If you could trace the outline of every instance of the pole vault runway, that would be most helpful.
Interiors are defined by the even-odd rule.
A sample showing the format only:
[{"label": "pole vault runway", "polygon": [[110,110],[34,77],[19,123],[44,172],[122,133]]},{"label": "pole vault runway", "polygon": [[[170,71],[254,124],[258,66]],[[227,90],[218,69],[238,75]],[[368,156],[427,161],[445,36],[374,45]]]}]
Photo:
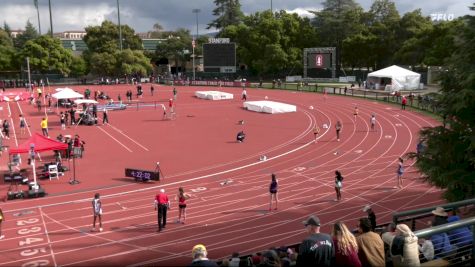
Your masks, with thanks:
[{"label": "pole vault runway", "polygon": [[[443,202],[440,191],[421,182],[411,160],[405,160],[404,187],[395,189],[397,158],[415,150],[419,129],[439,124],[431,118],[412,111],[401,111],[398,106],[360,99],[330,95],[325,99],[319,94],[273,90],[248,89],[249,100],[270,100],[296,105],[298,112],[285,114],[259,114],[244,110],[240,100],[220,101],[199,100],[193,97],[194,92],[203,88],[178,87],[177,120],[162,120],[162,110],[153,108],[172,96],[172,87],[160,86],[153,96],[146,96],[139,101],[149,101],[148,108],[109,112],[110,125],[69,127],[63,133],[57,125],[57,115],[49,114],[52,138],[60,133],[79,134],[87,144],[84,158],[77,161],[77,175],[81,183],[75,187],[68,184],[69,172],[58,180],[41,182],[49,195],[44,198],[3,202],[2,207],[6,218],[1,227],[6,238],[0,241],[0,266],[176,266],[189,264],[191,248],[200,243],[207,247],[210,258],[216,260],[228,258],[236,251],[243,255],[300,242],[307,235],[301,222],[313,213],[321,217],[323,232],[329,232],[332,223],[340,219],[353,229],[359,217],[365,217],[361,207],[370,203],[377,214],[377,223],[389,223],[393,212],[435,205]],[[160,182],[136,183],[123,175],[124,167],[151,169],[158,160],[166,176]],[[153,207],[154,196],[164,187],[172,202],[165,231],[157,233],[157,214]],[[10,105],[12,122],[16,125],[19,112],[25,115],[33,133],[38,131],[42,114],[26,103]],[[92,199],[95,192],[100,193],[103,205],[103,232],[92,232]],[[188,201],[186,223],[177,225],[178,205],[174,198],[181,186],[192,196]],[[276,173],[279,181],[279,209],[269,211],[269,186],[271,173]],[[92,90],[101,90],[113,96],[135,88],[130,85],[88,87]],[[344,177],[341,201],[335,202],[334,171],[339,169]],[[248,134],[245,143],[235,143],[235,134],[242,129]],[[334,125],[339,120],[342,124],[341,140],[337,142]],[[322,131],[315,144],[312,130],[317,123]],[[374,113],[377,120],[375,131],[370,131],[370,118]],[[240,88],[223,88],[219,90],[239,95]],[[353,112],[356,105],[360,111],[355,121]],[[25,135],[18,138],[18,144],[28,139]],[[258,160],[263,154],[268,158],[264,161]],[[238,120],[245,120],[245,125],[238,125]],[[75,87],[82,93],[86,87]]]}]

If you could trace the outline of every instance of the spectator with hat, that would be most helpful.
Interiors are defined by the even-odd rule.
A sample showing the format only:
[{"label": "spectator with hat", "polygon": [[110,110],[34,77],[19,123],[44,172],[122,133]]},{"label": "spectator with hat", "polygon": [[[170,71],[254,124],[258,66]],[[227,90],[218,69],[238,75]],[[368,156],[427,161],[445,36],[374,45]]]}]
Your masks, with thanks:
[{"label": "spectator with hat", "polygon": [[447,219],[448,215],[444,208],[442,207],[436,207],[436,209],[430,212],[435,216],[432,222],[432,226],[436,226],[440,225],[445,224],[447,223]]},{"label": "spectator with hat", "polygon": [[369,221],[370,221],[371,225],[371,230],[374,231],[376,227],[376,216],[373,210],[372,211],[372,207],[368,204],[363,208],[363,212],[367,212]]},{"label": "spectator with hat", "polygon": [[363,267],[364,266],[369,266],[376,267],[385,266],[385,261],[384,244],[380,236],[372,231],[371,230],[371,221],[367,218],[360,218],[359,223],[358,230],[360,234],[356,238],[358,246],[358,256]]},{"label": "spectator with hat", "polygon": [[333,242],[331,236],[327,234],[320,233],[320,219],[316,216],[313,215],[303,222],[309,235],[306,239],[304,239],[300,245],[299,250],[299,254],[297,260],[297,266],[333,266],[335,258],[335,250]]},{"label": "spectator with hat", "polygon": [[[435,234],[431,236],[430,240],[431,240],[434,248],[434,252],[435,258],[442,258],[450,255],[456,251],[456,247],[452,245],[448,236],[447,233],[438,233],[440,234]],[[447,219],[448,215],[443,207],[436,207],[436,209],[432,211],[432,214],[436,216],[432,222],[432,226],[437,226],[442,225],[447,223]]]},{"label": "spectator with hat", "polygon": [[192,252],[192,256],[193,260],[191,264],[187,266],[198,266],[211,267],[215,267],[219,266],[215,262],[208,259],[207,256],[208,254],[205,246],[201,244],[200,244],[193,246]]}]

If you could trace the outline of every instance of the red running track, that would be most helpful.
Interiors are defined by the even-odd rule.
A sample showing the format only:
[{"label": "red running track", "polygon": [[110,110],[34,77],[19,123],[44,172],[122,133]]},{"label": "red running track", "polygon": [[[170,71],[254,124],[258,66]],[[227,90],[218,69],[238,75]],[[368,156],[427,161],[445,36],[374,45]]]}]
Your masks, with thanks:
[{"label": "red running track", "polygon": [[[321,94],[255,89],[248,90],[249,100],[268,99],[298,105],[297,113],[270,115],[243,110],[241,100],[211,101],[196,99],[193,92],[204,88],[178,87],[177,120],[162,120],[162,111],[154,108],[109,112],[110,125],[70,127],[62,132],[54,108],[48,112],[52,138],[59,134],[79,134],[86,143],[85,157],[77,161],[76,175],[82,183],[70,186],[71,171],[58,180],[40,182],[49,194],[46,198],[4,202],[1,206],[6,216],[2,230],[6,237],[0,241],[0,266],[104,266],[153,266],[185,265],[191,262],[190,253],[193,246],[199,243],[205,244],[212,259],[228,258],[234,250],[244,254],[301,241],[306,235],[302,221],[311,214],[319,215],[325,231],[329,232],[332,221],[341,220],[354,227],[358,218],[365,216],[361,208],[367,204],[373,205],[379,223],[389,222],[394,211],[413,209],[442,203],[441,192],[420,182],[412,161],[405,161],[404,189],[395,189],[397,158],[415,149],[419,128],[438,124],[433,119],[411,111],[401,111],[399,107],[350,97],[330,96],[325,100]],[[28,132],[22,135],[18,131],[18,113],[25,113],[31,132],[39,131],[39,122],[44,113],[25,103],[2,103],[4,119],[11,113],[11,122],[15,127],[12,139],[6,141],[12,147],[28,138]],[[157,215],[153,208],[153,199],[159,188],[164,188],[173,200],[166,230],[157,234]],[[158,160],[166,178],[159,182],[138,184],[123,175],[125,166],[152,170]],[[104,209],[104,232],[90,232],[92,225],[91,199],[96,192],[101,193]],[[188,201],[186,224],[175,224],[178,208],[173,198],[180,186],[193,196]],[[279,210],[268,212],[270,173],[276,173],[279,180]],[[156,86],[155,95],[150,95],[148,85],[144,85],[145,97],[140,101],[156,101],[164,104],[172,95],[172,87]],[[94,86],[92,90],[104,90],[114,98],[120,93],[124,100],[125,90],[136,90],[132,85]],[[335,203],[334,172],[337,168],[345,176],[342,201]],[[343,123],[341,142],[336,141],[334,125],[338,119]],[[239,144],[235,142],[235,135],[241,128],[247,133],[246,142]],[[313,142],[313,127],[317,122],[322,130],[317,143]],[[372,113],[377,117],[376,131],[370,131],[369,120]],[[219,90],[240,96],[240,88],[223,88]],[[360,111],[356,120],[352,117],[355,104]],[[259,161],[260,155],[267,155],[267,161]],[[51,157],[44,152],[43,162]],[[220,184],[226,179],[233,181],[225,185]],[[2,193],[6,193],[7,185],[2,185]],[[237,125],[238,120],[245,120],[244,125]],[[74,87],[82,92],[86,87]]]}]

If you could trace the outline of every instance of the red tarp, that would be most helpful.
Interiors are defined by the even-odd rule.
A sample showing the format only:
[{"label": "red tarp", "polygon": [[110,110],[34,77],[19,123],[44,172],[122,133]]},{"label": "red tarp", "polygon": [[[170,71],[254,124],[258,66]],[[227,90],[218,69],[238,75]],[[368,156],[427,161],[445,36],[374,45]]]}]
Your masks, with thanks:
[{"label": "red tarp", "polygon": [[34,151],[37,152],[49,151],[54,150],[66,150],[68,147],[68,145],[64,143],[48,138],[38,133],[34,133],[32,137],[25,142],[19,145],[17,148],[13,148],[9,150],[9,154],[15,154],[28,153],[30,150],[31,144],[35,145]]}]

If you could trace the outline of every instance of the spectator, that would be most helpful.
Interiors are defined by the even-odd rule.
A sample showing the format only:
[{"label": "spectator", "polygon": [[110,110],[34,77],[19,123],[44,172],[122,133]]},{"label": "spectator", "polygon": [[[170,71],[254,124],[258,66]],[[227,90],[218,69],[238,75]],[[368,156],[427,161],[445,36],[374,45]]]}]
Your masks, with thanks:
[{"label": "spectator", "polygon": [[229,267],[239,267],[240,263],[239,253],[237,252],[233,252],[232,257],[229,262]]},{"label": "spectator", "polygon": [[349,266],[360,267],[361,263],[358,257],[358,246],[354,235],[350,232],[345,224],[341,222],[338,222],[333,225],[332,236],[335,248],[335,266]]},{"label": "spectator", "polygon": [[[453,244],[460,248],[466,247],[472,244],[473,238],[471,231],[468,227],[462,227],[450,231],[447,233],[451,244]],[[455,222],[460,220],[460,217],[456,215],[452,216],[451,216],[447,218],[448,223]]]},{"label": "spectator", "polygon": [[418,239],[407,225],[403,224],[398,224],[396,227],[396,235],[393,240],[391,247],[391,253],[393,261],[393,266],[420,266],[419,254],[418,249]]},{"label": "spectator", "polygon": [[392,257],[390,251],[391,246],[394,238],[396,234],[395,232],[396,228],[396,224],[394,223],[390,223],[386,228],[386,230],[381,236],[382,239],[384,244],[385,252],[386,266],[392,266]]},{"label": "spectator", "polygon": [[419,239],[420,243],[421,243],[419,246],[419,252],[422,253],[421,259],[421,263],[422,262],[430,261],[434,259],[434,247],[432,241],[428,239],[424,239],[423,238]]},{"label": "spectator", "polygon": [[363,212],[367,212],[369,221],[371,222],[371,230],[374,231],[376,227],[376,216],[373,210],[372,211],[372,207],[368,204],[363,208]]},{"label": "spectator", "polygon": [[281,262],[279,257],[276,251],[272,250],[267,250],[269,251],[264,252],[262,256],[261,263],[257,266],[262,267],[281,267]]},{"label": "spectator", "polygon": [[362,266],[372,266],[376,267],[385,266],[384,249],[384,243],[379,235],[371,231],[371,221],[367,218],[361,218],[359,221],[359,228],[358,230],[360,234],[356,238],[358,246],[358,255]]},{"label": "spectator", "polygon": [[[435,258],[442,258],[448,256],[453,253],[456,249],[450,242],[448,235],[445,233],[441,233],[432,235],[430,239],[433,245],[434,249],[434,254]],[[436,216],[432,222],[432,226],[437,226],[442,225],[447,223],[447,217],[448,215],[443,207],[435,207],[437,208],[431,212]]]},{"label": "spectator", "polygon": [[436,226],[441,225],[447,223],[447,219],[448,215],[444,208],[442,207],[436,207],[436,209],[431,212],[435,217],[434,218],[432,222],[432,226]]},{"label": "spectator", "polygon": [[208,254],[206,249],[204,245],[201,244],[195,245],[192,250],[192,254],[193,260],[191,264],[188,266],[197,266],[212,267],[216,267],[218,266],[215,262],[208,259],[207,256]]},{"label": "spectator", "polygon": [[297,266],[332,266],[334,262],[335,255],[335,251],[332,239],[328,234],[320,233],[320,221],[318,217],[311,215],[307,220],[303,222],[310,236],[303,240],[299,248],[299,255],[297,259]]}]

